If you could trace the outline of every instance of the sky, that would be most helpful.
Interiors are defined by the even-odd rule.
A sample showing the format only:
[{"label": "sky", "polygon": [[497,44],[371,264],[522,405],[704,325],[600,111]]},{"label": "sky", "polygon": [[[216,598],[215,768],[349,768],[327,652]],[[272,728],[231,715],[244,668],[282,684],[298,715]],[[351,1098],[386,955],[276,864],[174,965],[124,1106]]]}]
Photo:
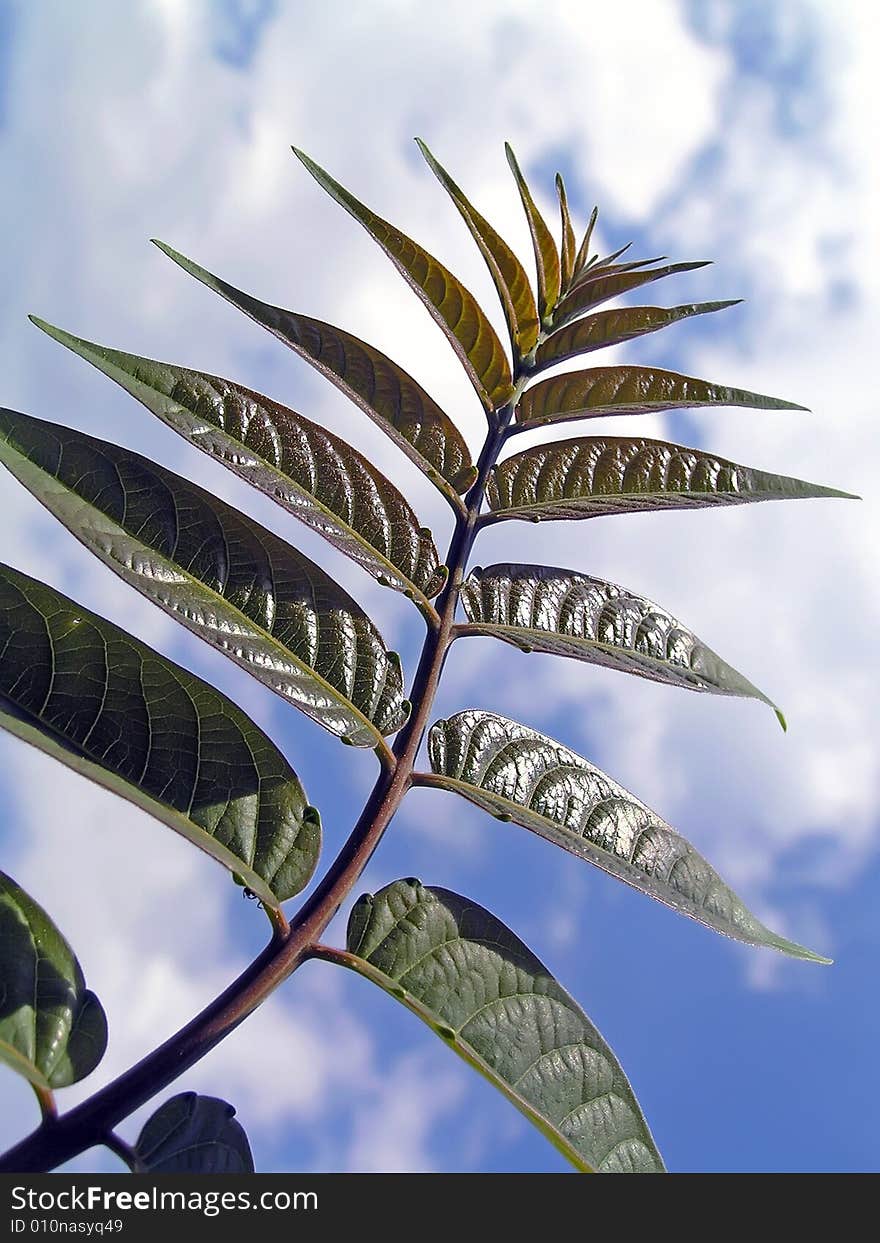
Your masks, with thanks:
[{"label": "sky", "polygon": [[[529,238],[502,149],[511,140],[541,205],[553,214],[553,172],[563,170],[579,231],[599,203],[598,247],[716,263],[654,288],[660,304],[742,297],[745,304],[612,351],[600,361],[646,362],[792,399],[812,413],[714,410],[559,428],[559,438],[604,431],[664,437],[864,496],[862,502],[818,501],[548,524],[499,523],[481,536],[473,563],[546,561],[609,579],[661,603],[786,710],[787,735],[761,703],[694,694],[478,638],[454,645],[434,716],[473,706],[498,711],[552,735],[597,764],[686,835],[771,927],[836,959],[827,969],[733,944],[449,794],[417,789],[407,799],[353,896],[411,874],[479,900],[522,936],[580,1002],[619,1055],[672,1171],[852,1171],[876,1169],[880,840],[875,641],[879,620],[874,359],[878,330],[877,167],[869,137],[877,107],[875,18],[865,0],[624,0],[612,6],[581,0],[289,2],[282,0],[0,0],[0,225],[4,278],[0,309],[3,404],[119,442],[195,479],[274,529],[326,568],[363,604],[412,674],[424,624],[409,604],[170,432],[121,390],[30,326],[28,312],[103,344],[238,379],[345,436],[395,480],[444,548],[450,530],[447,506],[379,429],[288,350],[169,263],[146,239],[157,237],[262,299],[337,323],[399,360],[451,414],[475,451],[484,421],[471,387],[442,335],[368,236],[320,190],[289,152],[293,142],[454,270],[502,326],[491,281],[461,221],[411,142],[419,134],[528,265]],[[310,964],[163,1097],[188,1088],[230,1099],[250,1137],[259,1171],[564,1171],[564,1160],[500,1097],[389,997],[326,964]],[[162,826],[14,739],[0,737],[0,865],[45,906],[70,940],[110,1017],[109,1053],[89,1080],[60,1094],[68,1106],[124,1070],[191,1017],[263,946],[267,924],[218,866]],[[324,817],[326,862],[345,838],[375,777],[375,757],[341,746],[137,595],[91,556],[9,477],[0,481],[0,557],[80,600],[226,691],[280,744]],[[38,1121],[29,1087],[0,1069],[0,1145],[15,1141]],[[99,1150],[76,1159],[78,1169],[118,1170],[116,1157]],[[118,1128],[130,1140],[153,1105]],[[325,938],[342,943],[344,917]]]}]

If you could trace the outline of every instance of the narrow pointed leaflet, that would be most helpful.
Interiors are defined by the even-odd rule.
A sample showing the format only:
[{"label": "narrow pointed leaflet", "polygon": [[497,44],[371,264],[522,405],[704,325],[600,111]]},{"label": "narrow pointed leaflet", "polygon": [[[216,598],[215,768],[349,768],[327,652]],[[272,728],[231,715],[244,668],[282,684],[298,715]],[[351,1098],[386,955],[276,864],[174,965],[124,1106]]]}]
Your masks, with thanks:
[{"label": "narrow pointed leaflet", "polygon": [[552,330],[557,330],[587,310],[644,285],[668,276],[693,271],[709,265],[710,261],[693,261],[668,264],[656,269],[620,271],[583,279],[560,300],[553,318]]},{"label": "narrow pointed leaflet", "polygon": [[302,890],[315,868],[320,848],[320,816],[308,803],[298,777],[277,748],[237,706],[213,688],[117,627],[45,585],[7,566],[0,567],[0,726],[142,808],[215,858],[271,908]]},{"label": "narrow pointed leaflet", "polygon": [[750,945],[772,948],[792,956],[818,962],[829,961],[765,928],[689,843],[630,793],[590,763],[547,736],[491,712],[468,710],[433,725],[428,737],[433,778],[425,778],[425,783],[454,791],[501,820],[513,821],[711,929]]},{"label": "narrow pointed leaflet", "polygon": [[538,348],[536,355],[537,369],[544,368],[582,354],[609,347],[646,334],[653,333],[687,318],[712,313],[738,304],[741,300],[722,301],[682,305],[670,308],[650,307],[626,307],[602,311],[575,321],[564,328],[550,335]]},{"label": "narrow pointed leaflet", "polygon": [[43,1092],[72,1085],[91,1073],[103,1056],[107,1042],[107,1020],[96,995],[86,988],[81,967],[71,948],[47,913],[7,875],[0,871],[0,1063],[11,1067]]},{"label": "narrow pointed leaflet", "polygon": [[560,207],[562,238],[560,255],[561,259],[561,290],[567,290],[574,274],[575,254],[576,243],[563,178],[558,172],[555,181]]},{"label": "narrow pointed leaflet", "polygon": [[267,495],[371,573],[379,582],[409,595],[424,612],[431,613],[430,598],[440,590],[445,578],[430,531],[422,527],[405,498],[366,458],[340,439],[293,411],[261,395],[225,379],[98,346],[34,318],[38,327],[112,378],[185,439]]},{"label": "narrow pointed leaflet", "polygon": [[408,714],[398,657],[388,652],[378,631],[354,600],[319,567],[274,534],[204,490],[135,453],[70,429],[0,408],[0,461],[81,541],[124,580],[322,726],[353,745],[375,747],[404,723]]},{"label": "narrow pointed leaflet", "polygon": [[588,264],[590,247],[593,233],[598,217],[598,207],[594,206],[589,219],[586,231],[576,255],[574,267],[574,275],[577,276],[584,268]]},{"label": "narrow pointed leaflet", "polygon": [[157,240],[154,244],[180,267],[266,329],[329,380],[385,432],[457,509],[463,509],[459,494],[469,488],[477,475],[466,443],[452,420],[411,376],[383,353],[344,330],[319,320],[271,305],[243,292]]},{"label": "narrow pointed leaflet", "polygon": [[530,520],[581,519],[612,514],[735,505],[764,501],[826,497],[853,499],[852,494],[796,479],[742,466],[708,452],[658,440],[602,436],[576,439],[535,446],[511,457],[494,468],[487,482],[486,495],[490,511],[481,518],[483,524],[506,519]]},{"label": "narrow pointed leaflet", "polygon": [[531,235],[536,265],[539,315],[542,323],[548,322],[559,299],[561,283],[561,271],[559,254],[551,232],[534,201],[511,146],[506,142],[505,147],[507,159],[517,185]]},{"label": "narrow pointed leaflet", "polygon": [[626,1076],[610,1048],[582,1010],[522,941],[485,908],[446,889],[424,886],[417,880],[400,880],[373,895],[363,895],[352,910],[348,930],[348,952],[333,959],[368,978],[404,1004],[438,1034],[459,1056],[486,1077],[581,1171],[611,1173],[663,1173],[663,1163]]},{"label": "narrow pointed leaflet", "polygon": [[459,633],[494,636],[527,652],[545,652],[601,665],[673,686],[704,692],[757,699],[771,707],[785,729],[784,717],[773,702],[660,606],[617,585],[569,570],[537,565],[499,564],[473,570],[461,588],[461,599],[470,624],[459,628]]},{"label": "narrow pointed leaflet", "polygon": [[171,1097],[149,1118],[142,1129],[134,1149],[138,1172],[154,1174],[245,1174],[254,1172],[254,1163],[247,1135],[235,1116],[235,1107],[218,1098],[186,1092]]},{"label": "narrow pointed leaflet", "polygon": [[489,321],[472,295],[439,261],[395,227],[375,214],[301,151],[293,147],[294,153],[321,186],[362,225],[385,252],[444,332],[460,360],[486,410],[491,411],[503,405],[509,397],[512,389],[510,367],[503,347]]},{"label": "narrow pointed leaflet", "polygon": [[683,408],[734,406],[768,410],[806,410],[798,404],[742,389],[715,384],[659,368],[625,365],[594,368],[553,377],[539,382],[524,393],[517,407],[516,419],[521,428],[610,415],[632,415]]},{"label": "narrow pointed leaflet", "polygon": [[472,235],[489,269],[505,314],[513,348],[519,358],[529,354],[537,342],[539,331],[538,314],[529,280],[518,258],[504,240],[466,198],[461,190],[420,139],[415,139],[422,154],[455,205]]}]

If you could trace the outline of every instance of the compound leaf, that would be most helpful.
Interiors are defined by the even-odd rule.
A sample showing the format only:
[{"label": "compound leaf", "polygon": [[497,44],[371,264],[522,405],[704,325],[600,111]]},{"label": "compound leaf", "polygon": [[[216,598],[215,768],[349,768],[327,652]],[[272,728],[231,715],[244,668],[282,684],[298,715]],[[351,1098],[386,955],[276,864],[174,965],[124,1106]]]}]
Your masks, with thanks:
[{"label": "compound leaf", "polygon": [[458,1054],[502,1092],[580,1171],[614,1173],[663,1173],[663,1163],[632,1090],[614,1054],[582,1010],[531,951],[505,925],[478,904],[441,888],[426,887],[416,880],[400,880],[373,895],[363,895],[353,908],[348,927],[348,953],[335,959],[379,985],[421,1018]]},{"label": "compound leaf", "polygon": [[237,706],[213,688],[130,635],[51,588],[7,566],[0,566],[0,726],[142,808],[218,860],[271,908],[302,890],[316,866],[320,845],[320,816],[308,803],[298,777],[277,748]]},{"label": "compound leaf", "polygon": [[0,871],[0,1060],[44,1091],[68,1086],[88,1076],[102,1059],[107,1043],[107,1020],[96,995],[86,988],[81,967],[71,948],[47,913],[7,875]]},{"label": "compound leaf", "polygon": [[185,439],[265,493],[363,567],[382,584],[406,593],[424,610],[430,609],[429,598],[440,590],[445,578],[430,531],[422,527],[405,498],[366,458],[340,439],[293,411],[253,391],[219,377],[117,351],[80,339],[32,317],[36,325],[112,378]]},{"label": "compound leaf", "polygon": [[124,580],[322,726],[354,745],[374,747],[403,724],[408,714],[399,659],[387,650],[378,631],[354,600],[319,567],[274,534],[204,490],[135,453],[70,429],[0,408],[0,460],[81,541]]},{"label": "compound leaf", "polygon": [[461,588],[461,599],[470,624],[463,633],[494,636],[523,650],[551,653],[609,667],[670,685],[703,692],[758,699],[773,708],[784,729],[784,717],[767,697],[660,606],[617,585],[569,570],[537,565],[501,564],[473,570]]},{"label": "compound leaf", "polygon": [[456,792],[499,819],[511,820],[680,912],[725,935],[754,946],[769,947],[794,957],[820,962],[829,961],[765,928],[690,844],[647,807],[593,765],[547,736],[491,712],[468,710],[436,723],[429,732],[429,751],[434,778],[425,782]]},{"label": "compound leaf", "polygon": [[137,1171],[152,1174],[242,1174],[254,1172],[254,1162],[246,1133],[235,1117],[235,1108],[221,1099],[188,1092],[174,1096],[164,1103],[145,1123],[134,1148]]},{"label": "compound leaf", "polygon": [[293,148],[295,154],[322,187],[361,224],[385,252],[447,336],[487,411],[491,411],[506,403],[512,390],[510,367],[502,345],[489,321],[473,296],[439,261],[395,227],[375,214],[300,150]]},{"label": "compound leaf", "polygon": [[603,436],[576,439],[535,446],[500,463],[489,477],[486,493],[491,512],[482,519],[484,523],[513,518],[530,520],[579,519],[619,513],[732,505],[763,501],[817,497],[852,498],[852,494],[740,465],[700,449],[693,449],[667,441]]},{"label": "compound leaf", "polygon": [[593,368],[552,377],[539,382],[525,392],[517,406],[516,418],[521,427],[544,425],[577,419],[615,415],[632,415],[683,408],[721,406],[734,406],[770,410],[806,410],[803,406],[754,392],[715,384],[655,367],[623,365]]}]

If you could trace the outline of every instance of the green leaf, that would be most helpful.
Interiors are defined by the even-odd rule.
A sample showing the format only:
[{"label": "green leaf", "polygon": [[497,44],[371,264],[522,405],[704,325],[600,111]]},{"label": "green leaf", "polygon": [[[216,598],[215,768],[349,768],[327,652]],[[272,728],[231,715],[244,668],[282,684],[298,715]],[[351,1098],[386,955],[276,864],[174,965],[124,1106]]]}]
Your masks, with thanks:
[{"label": "green leaf", "polygon": [[424,887],[418,880],[401,880],[372,895],[363,895],[353,908],[348,927],[348,953],[335,959],[385,989],[431,1027],[454,1051],[489,1080],[582,1172],[663,1173],[663,1163],[631,1088],[615,1056],[586,1015],[527,946],[486,909],[445,889]]},{"label": "green leaf", "polygon": [[319,567],[269,531],[204,490],[135,453],[70,429],[0,408],[0,460],[83,543],[126,582],[329,731],[357,746],[375,747],[404,723],[408,714],[398,657],[388,652],[378,631],[353,599]]},{"label": "green leaf", "polygon": [[574,273],[576,242],[573,228],[563,178],[558,172],[556,178],[556,186],[560,209],[562,233],[561,256],[561,285],[563,289],[568,289]]},{"label": "green leaf", "polygon": [[510,145],[506,142],[505,149],[509,165],[516,181],[532,238],[537,274],[539,315],[542,323],[548,322],[559,298],[561,283],[561,272],[559,255],[551,232],[535,203]]},{"label": "green leaf", "polygon": [[37,326],[112,378],[184,438],[266,494],[371,573],[380,583],[406,593],[424,610],[429,610],[429,598],[440,590],[445,579],[430,532],[421,526],[405,498],[369,461],[345,442],[296,413],[257,393],[222,378],[112,350],[74,336],[32,317]]},{"label": "green leaf", "polygon": [[772,707],[784,729],[786,724],[780,710],[739,672],[732,668],[662,607],[615,584],[569,570],[537,565],[497,564],[485,569],[475,568],[461,588],[461,599],[470,624],[463,633],[494,636],[523,650],[556,654],[608,667],[666,684],[702,692],[758,699]]},{"label": "green leaf", "polygon": [[735,505],[761,501],[823,497],[858,499],[846,492],[742,466],[708,452],[658,440],[602,436],[576,439],[535,446],[502,462],[489,476],[486,493],[491,512],[482,518],[483,524],[504,519],[546,520],[591,518],[608,514]]},{"label": "green leaf", "polygon": [[472,295],[441,263],[410,238],[371,211],[299,149],[293,148],[294,153],[322,187],[361,224],[385,252],[444,332],[460,360],[486,410],[491,411],[503,405],[508,399],[512,390],[510,367],[502,345],[489,321]]},{"label": "green leaf", "polygon": [[820,962],[829,961],[765,928],[690,844],[630,793],[584,759],[548,737],[498,715],[470,709],[434,725],[429,732],[429,750],[435,785],[458,793],[497,818],[515,822],[678,911],[727,936],[754,946],[773,948],[794,957]]},{"label": "green leaf", "polygon": [[180,267],[254,320],[330,380],[385,432],[457,509],[463,508],[458,494],[469,488],[477,475],[466,443],[451,419],[412,377],[383,353],[352,335],[332,325],[263,302],[239,290],[157,240],[154,244]]},{"label": "green leaf", "polygon": [[581,354],[616,345],[631,339],[657,331],[687,318],[715,312],[737,304],[742,300],[721,301],[683,305],[670,308],[650,307],[626,307],[602,311],[574,322],[553,334],[538,347],[535,360],[539,368],[550,366]]},{"label": "green leaf", "polygon": [[516,416],[518,424],[534,426],[608,415],[631,415],[683,408],[719,406],[735,406],[769,410],[807,410],[798,404],[741,389],[722,386],[659,368],[629,365],[592,368],[549,378],[538,383],[524,393],[517,407]]},{"label": "green leaf", "polygon": [[107,1021],[96,995],[86,988],[83,973],[72,949],[45,911],[7,875],[0,871],[0,1060],[44,1091],[68,1086],[89,1075],[102,1059],[107,1043]]},{"label": "green leaf", "polygon": [[709,265],[710,261],[676,262],[648,271],[638,270],[619,271],[604,275],[600,274],[581,281],[560,301],[553,318],[553,330],[557,330],[582,313],[604,302],[647,284],[667,276],[696,270]]},{"label": "green leaf", "polygon": [[239,708],[213,688],[115,626],[47,586],[7,566],[0,566],[0,726],[142,808],[218,860],[271,908],[302,890],[314,870],[320,847],[320,816],[309,804],[297,776],[276,747]]},{"label": "green leaf", "polygon": [[535,347],[539,332],[538,314],[529,280],[519,260],[504,240],[466,198],[461,190],[420,139],[416,139],[422,155],[452,200],[472,235],[489,269],[505,314],[514,351],[520,357],[528,354]]},{"label": "green leaf", "polygon": [[245,1174],[254,1172],[253,1158],[245,1130],[236,1119],[234,1107],[221,1099],[188,1092],[170,1098],[146,1122],[134,1148],[138,1171],[151,1174]]}]

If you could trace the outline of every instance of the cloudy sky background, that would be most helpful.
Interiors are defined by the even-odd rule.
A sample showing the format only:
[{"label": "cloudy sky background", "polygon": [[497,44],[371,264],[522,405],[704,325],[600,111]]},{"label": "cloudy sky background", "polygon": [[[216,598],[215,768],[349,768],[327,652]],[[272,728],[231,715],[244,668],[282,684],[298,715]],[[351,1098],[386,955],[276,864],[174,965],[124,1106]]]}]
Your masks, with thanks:
[{"label": "cloudy sky background", "polygon": [[[875,637],[880,616],[876,555],[877,172],[867,134],[878,103],[873,5],[796,0],[446,3],[252,0],[0,1],[0,217],[4,278],[0,315],[4,404],[120,442],[196,479],[272,526],[325,566],[365,605],[412,673],[423,625],[409,605],[171,433],[112,384],[28,325],[28,311],[101,343],[237,378],[345,435],[396,480],[445,548],[448,509],[380,431],[300,360],[172,265],[146,241],[154,235],[261,298],[338,323],[399,359],[449,411],[477,449],[483,420],[470,386],[441,334],[367,235],[321,192],[288,151],[293,141],[453,268],[501,325],[490,279],[459,218],[411,143],[422,135],[477,205],[530,261],[529,239],[501,148],[508,137],[549,213],[554,170],[563,169],[580,229],[598,201],[600,251],[634,240],[638,253],[716,259],[715,266],[658,286],[648,302],[747,297],[745,305],[625,347],[619,354],[809,404],[814,413],[718,411],[560,429],[656,435],[864,495],[863,503],[820,501],[548,525],[499,524],[483,535],[474,562],[547,560],[611,579],[661,602],[785,708],[788,735],[761,704],[696,695],[478,639],[455,645],[435,715],[472,704],[520,718],[581,751],[680,828],[773,927],[837,959],[825,969],[734,945],[446,794],[414,791],[363,879],[362,890],[411,874],[475,897],[522,935],[584,1006],[619,1054],[673,1170],[851,1170],[876,1168],[878,787]],[[178,1084],[232,1100],[263,1170],[560,1170],[559,1154],[412,1018],[364,982],[313,964]],[[0,738],[2,865],[47,908],[72,942],[111,1019],[109,1055],[88,1082],[62,1095],[70,1104],[124,1069],[188,1019],[262,947],[266,923],[214,863],[142,815],[15,740]],[[0,557],[76,597],[224,689],[280,742],[324,816],[327,860],[343,840],[373,779],[376,762],[327,736],[125,587],[9,478],[1,481]],[[0,1073],[0,1144],[14,1141],[37,1121],[29,1088],[5,1070]],[[118,1169],[117,1158],[94,1152],[78,1168]]]}]

